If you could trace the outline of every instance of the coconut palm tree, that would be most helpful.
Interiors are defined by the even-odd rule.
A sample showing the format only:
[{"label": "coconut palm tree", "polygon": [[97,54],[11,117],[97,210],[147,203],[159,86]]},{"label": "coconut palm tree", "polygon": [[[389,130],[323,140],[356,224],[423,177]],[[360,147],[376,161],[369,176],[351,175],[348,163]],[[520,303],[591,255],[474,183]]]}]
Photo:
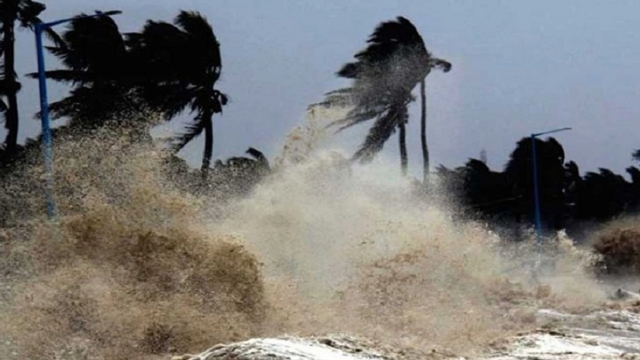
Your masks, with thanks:
[{"label": "coconut palm tree", "polygon": [[[90,128],[103,125],[107,119],[119,123],[129,121],[132,112],[138,112],[142,109],[161,113],[166,120],[171,120],[188,107],[196,113],[195,122],[187,126],[187,131],[174,139],[173,147],[177,152],[198,135],[205,132],[205,145],[202,167],[205,176],[210,166],[213,147],[213,114],[222,112],[222,106],[227,104],[227,96],[214,88],[221,72],[219,44],[211,27],[205,18],[198,13],[182,11],[175,19],[174,24],[164,22],[148,21],[141,32],[122,35],[114,21],[110,17],[79,18],[73,21],[63,36],[64,42],[48,49],[60,59],[65,69],[48,71],[46,75],[53,80],[71,83],[74,87],[69,96],[50,105],[50,111],[54,118],[68,117],[75,124]],[[138,126],[128,122],[126,126]]]},{"label": "coconut palm tree", "polygon": [[[22,28],[31,28],[37,23],[41,21],[38,16],[41,12],[45,10],[45,5],[36,1],[26,0],[0,0],[0,32],[2,35],[0,42],[0,56],[3,60],[0,66],[0,115],[3,115],[7,132],[6,138],[4,144],[6,151],[11,152],[16,148],[18,135],[19,123],[19,119],[17,99],[17,95],[22,85],[17,81],[17,75],[15,71],[15,26],[18,22]],[[54,32],[48,31],[47,33],[57,40]]]},{"label": "coconut palm tree", "polygon": [[145,68],[141,69],[144,82],[141,88],[141,97],[155,109],[159,109],[167,120],[171,120],[188,107],[195,114],[195,121],[187,127],[186,132],[174,138],[174,148],[177,152],[193,139],[204,132],[205,140],[201,170],[204,177],[208,172],[212,158],[213,144],[213,114],[222,113],[222,107],[227,104],[227,96],[215,88],[217,82],[221,75],[222,65],[219,44],[212,28],[205,17],[196,12],[181,11],[172,24],[162,22],[148,21],[141,32],[129,35],[131,50],[137,58],[144,59]]},{"label": "coconut palm tree", "polygon": [[428,52],[420,35],[414,25],[404,17],[399,17],[393,21],[384,22],[378,25],[367,41],[369,46],[355,55],[356,61],[345,65],[337,72],[338,76],[353,80],[352,86],[328,93],[323,104],[328,106],[341,105],[353,106],[345,117],[331,124],[339,126],[339,131],[363,122],[376,119],[365,140],[353,157],[354,160],[369,161],[381,150],[388,139],[398,128],[402,170],[406,175],[408,162],[406,147],[406,124],[408,120],[408,105],[413,99],[411,91],[435,66],[448,71],[452,65],[443,60],[432,58]]},{"label": "coconut palm tree", "polygon": [[430,73],[431,69],[440,69],[444,72],[449,72],[452,66],[448,61],[432,57],[430,53],[427,50],[427,54],[429,58],[428,63],[427,72],[420,82],[421,106],[421,145],[423,157],[423,182],[426,182],[428,176],[430,164],[429,157],[429,153],[427,144],[426,131],[427,110],[426,87],[426,76]]},{"label": "coconut palm tree", "polygon": [[[129,116],[120,116],[123,111],[138,109],[142,106],[133,94],[133,90],[138,79],[138,67],[130,53],[124,38],[113,19],[107,16],[93,17],[85,17],[82,13],[78,18],[70,22],[68,29],[62,35],[61,42],[46,48],[60,60],[64,68],[47,71],[46,76],[52,80],[71,84],[73,88],[68,96],[59,101],[50,104],[50,113],[53,119],[66,118],[70,119],[70,125],[79,128],[93,128],[102,126],[108,121],[124,122],[129,120]],[[28,74],[32,77],[37,77],[37,74]]]}]

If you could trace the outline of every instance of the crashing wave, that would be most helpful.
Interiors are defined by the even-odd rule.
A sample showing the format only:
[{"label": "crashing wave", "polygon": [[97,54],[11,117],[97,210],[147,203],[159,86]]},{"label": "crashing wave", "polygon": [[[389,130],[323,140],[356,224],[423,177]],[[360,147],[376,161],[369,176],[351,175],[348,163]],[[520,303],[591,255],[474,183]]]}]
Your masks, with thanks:
[{"label": "crashing wave", "polygon": [[[539,310],[536,317],[547,324],[543,328],[496,341],[492,345],[484,354],[472,358],[480,360],[509,360],[528,359],[553,360],[640,359],[640,302],[634,302],[625,307],[620,305],[618,310],[599,310],[584,314],[571,314],[548,309]],[[472,359],[451,354],[445,351],[433,350],[427,353],[416,350],[386,347],[374,342],[342,335],[333,336],[302,338],[298,337],[258,338],[226,345],[217,345],[199,354],[173,357],[173,360],[260,360],[264,359],[277,360],[364,360],[461,359]]]}]

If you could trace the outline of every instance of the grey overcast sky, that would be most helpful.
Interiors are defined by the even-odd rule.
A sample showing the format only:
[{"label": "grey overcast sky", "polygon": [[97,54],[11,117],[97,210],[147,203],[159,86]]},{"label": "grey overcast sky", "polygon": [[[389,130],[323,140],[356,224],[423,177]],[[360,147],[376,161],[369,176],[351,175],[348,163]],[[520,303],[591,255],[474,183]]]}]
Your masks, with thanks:
[{"label": "grey overcast sky", "polygon": [[[139,30],[147,19],[171,21],[180,9],[201,11],[212,24],[221,44],[224,76],[217,86],[232,98],[223,115],[215,118],[215,158],[241,154],[250,146],[263,150],[271,158],[277,155],[287,133],[295,126],[303,123],[306,105],[321,100],[324,93],[344,84],[334,76],[335,71],[365,45],[365,40],[379,22],[403,15],[416,25],[431,52],[454,63],[449,74],[433,73],[428,80],[429,112],[429,141],[433,165],[459,166],[485,148],[492,168],[501,169],[519,139],[533,132],[568,126],[575,130],[556,135],[564,146],[567,159],[576,160],[582,172],[606,166],[619,173],[632,164],[630,153],[640,146],[639,128],[640,112],[640,1],[562,0],[515,1],[511,0],[416,0],[408,1],[358,0],[179,0],[118,0],[102,1],[80,0],[46,1],[48,9],[41,16],[47,21],[96,10],[123,10],[116,20],[123,32]],[[38,109],[36,81],[22,77],[23,89],[19,98],[23,124],[21,138],[38,134],[38,122],[30,119]],[[26,30],[18,34],[19,75],[34,71],[36,67],[33,35]],[[419,105],[415,103],[412,109],[409,138],[410,164],[416,172],[420,165],[419,130]],[[185,156],[196,165],[199,160],[202,144],[198,143],[188,149]],[[50,84],[50,99],[55,100],[65,95],[67,88]],[[397,157],[396,141],[392,140],[383,151],[393,158]],[[47,57],[49,69],[57,66],[51,55]],[[353,135],[349,145],[354,151],[358,143]],[[188,121],[186,115],[176,121]]]}]

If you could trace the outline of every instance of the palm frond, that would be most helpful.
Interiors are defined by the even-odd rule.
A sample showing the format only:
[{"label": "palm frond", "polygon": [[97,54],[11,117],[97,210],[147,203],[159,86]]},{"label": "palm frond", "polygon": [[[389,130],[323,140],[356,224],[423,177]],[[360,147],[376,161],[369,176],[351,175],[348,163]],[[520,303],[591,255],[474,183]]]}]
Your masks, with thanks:
[{"label": "palm frond", "polygon": [[[46,27],[48,28],[45,28],[44,32],[48,39],[53,43],[55,47],[61,47],[66,46],[62,37],[54,30],[50,27]],[[37,17],[36,21],[41,24],[42,20],[38,18]]]},{"label": "palm frond", "polygon": [[217,90],[215,90],[212,92],[206,89],[202,89],[198,91],[194,97],[190,107],[192,112],[196,112],[202,114],[207,112],[213,114],[223,113],[222,107],[227,103],[228,99],[226,95]]},{"label": "palm frond", "polygon": [[339,126],[336,132],[340,132],[346,129],[354,126],[363,122],[371,120],[382,117],[385,112],[384,110],[376,109],[371,109],[367,110],[365,109],[355,108],[348,113],[346,117],[332,122],[327,127],[332,127]]},{"label": "palm frond", "polygon": [[118,29],[117,25],[112,18],[107,16],[93,17],[81,17],[85,14],[80,14],[77,18],[70,22],[68,28],[62,36],[62,43],[48,49],[67,67],[74,70],[81,70],[97,72],[113,72],[126,66],[126,55],[127,51],[124,40]]},{"label": "palm frond", "polygon": [[[51,70],[45,72],[45,77],[55,81],[66,83],[78,83],[90,81],[96,78],[87,72],[71,70]],[[38,78],[39,74],[37,73],[29,73],[25,75],[30,78]]]},{"label": "palm frond", "polygon": [[386,141],[391,137],[398,125],[402,122],[406,122],[408,118],[407,107],[397,107],[386,112],[382,117],[378,118],[370,130],[364,142],[353,156],[353,160],[358,160],[363,163],[370,162],[374,158],[377,153],[381,151]]},{"label": "palm frond", "polygon": [[192,57],[191,61],[195,62],[195,66],[199,71],[208,67],[212,71],[218,71],[222,66],[219,44],[212,27],[206,18],[197,12],[181,11],[178,16],[174,19],[174,23],[182,29],[189,37],[191,44],[189,47],[190,50],[198,50],[193,54],[188,54]]},{"label": "palm frond", "polygon": [[192,11],[181,11],[174,20],[174,24],[178,26],[188,34],[196,38],[205,40],[216,39],[212,27],[206,18],[198,12]]},{"label": "palm frond", "polygon": [[250,146],[246,152],[246,153],[252,157],[257,160],[261,160],[262,161],[266,160],[266,158],[264,154],[260,151],[254,148],[251,147]]},{"label": "palm frond", "polygon": [[439,69],[446,73],[450,71],[452,67],[451,63],[445,60],[437,58],[431,58],[430,61],[430,67]]},{"label": "palm frond", "polygon": [[[9,109],[7,104],[4,102],[2,98],[0,98],[0,122],[4,122],[6,119],[6,113],[8,109]],[[2,95],[2,92],[0,88],[0,95]]]},{"label": "palm frond", "polygon": [[192,102],[195,96],[195,91],[190,88],[185,88],[179,85],[157,85],[149,84],[149,86],[144,86],[139,89],[141,98],[145,100],[152,109],[162,112],[166,121],[170,120],[177,115],[185,110]]},{"label": "palm frond", "polygon": [[350,87],[346,87],[348,88],[343,88],[332,91],[325,94],[325,98],[323,101],[309,105],[308,108],[309,109],[316,106],[331,107],[346,107],[354,105],[354,90]]},{"label": "palm frond", "polygon": [[179,135],[173,137],[171,141],[172,142],[171,147],[176,152],[180,151],[185,146],[192,140],[198,136],[202,133],[205,127],[205,121],[202,121],[201,115],[195,119],[193,123],[185,125],[186,131]]},{"label": "palm frond", "polygon": [[47,7],[43,4],[35,1],[29,0],[18,1],[17,19],[20,21],[20,26],[24,28],[31,28],[39,21],[38,17]]},{"label": "palm frond", "polygon": [[222,106],[226,106],[231,99],[230,98],[228,94],[222,93],[217,90],[214,90],[214,96],[216,96],[219,100],[219,101]]},{"label": "palm frond", "polygon": [[343,66],[336,74],[337,76],[352,79],[357,78],[362,72],[363,68],[363,64],[356,62],[352,63],[348,63],[344,65]]},{"label": "palm frond", "polygon": [[[56,120],[62,118],[80,118],[84,108],[90,105],[86,102],[91,99],[90,95],[82,92],[81,89],[73,89],[70,95],[56,102],[49,104],[49,112],[52,120]],[[34,116],[34,119],[40,119],[41,113],[37,112]]]},{"label": "palm frond", "polygon": [[140,69],[144,76],[151,85],[163,81],[173,81],[182,78],[181,73],[189,66],[180,59],[184,56],[187,37],[183,32],[174,25],[164,22],[148,21],[144,26],[142,32],[133,34],[127,34],[127,43],[131,49],[132,57],[137,61],[144,64]]},{"label": "palm frond", "polygon": [[[116,87],[90,87],[84,86],[73,89],[68,96],[59,101],[50,104],[49,107],[50,114],[52,119],[69,118],[74,124],[86,127],[94,127],[99,126],[109,120],[126,121],[130,119],[119,119],[121,112],[129,112],[133,109],[138,109],[140,105],[135,103],[137,100]],[[35,117],[40,117],[38,112]]]},{"label": "palm frond", "polygon": [[415,27],[410,21],[403,17],[399,17],[394,21],[384,22],[378,25],[368,39],[369,47],[354,56],[360,61],[367,63],[384,63],[396,56],[401,49],[411,51],[402,55],[417,56],[425,58],[427,53],[423,40]]},{"label": "palm frond", "polygon": [[328,126],[340,126],[338,132],[366,121],[378,118],[382,118],[394,108],[401,106],[405,107],[415,99],[410,92],[405,91],[403,92],[398,92],[392,96],[383,96],[376,94],[370,98],[356,97],[356,104],[347,114],[344,118],[331,122]]},{"label": "palm frond", "polygon": [[[96,113],[96,111],[92,109],[92,105],[97,101],[98,96],[89,88],[79,88],[71,91],[70,95],[59,101],[49,104],[49,111],[52,119],[55,120],[62,118],[82,119],[86,113],[90,111]],[[40,118],[40,113],[37,113],[35,117]],[[97,113],[96,116],[100,116]]]}]

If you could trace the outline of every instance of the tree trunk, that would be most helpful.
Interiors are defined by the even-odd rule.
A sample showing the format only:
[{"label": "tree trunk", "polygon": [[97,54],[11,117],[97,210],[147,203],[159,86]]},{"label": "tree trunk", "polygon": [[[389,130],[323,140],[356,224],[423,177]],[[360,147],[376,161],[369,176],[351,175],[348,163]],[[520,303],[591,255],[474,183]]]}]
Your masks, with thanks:
[{"label": "tree trunk", "polygon": [[408,161],[407,151],[406,146],[406,128],[405,119],[402,119],[399,125],[399,144],[401,160],[401,169],[403,175],[407,175]]},{"label": "tree trunk", "polygon": [[426,113],[427,109],[426,96],[426,88],[425,79],[423,79],[420,84],[421,98],[421,140],[423,159],[423,183],[426,184],[429,173],[429,153],[427,144],[426,131]]},{"label": "tree trunk", "polygon": [[212,116],[212,112],[208,110],[205,110],[202,121],[205,121],[205,144],[203,153],[203,157],[201,170],[203,178],[206,179],[208,175],[209,170],[212,157],[213,143],[213,131]]},{"label": "tree trunk", "polygon": [[19,124],[18,120],[17,93],[19,89],[19,84],[16,80],[15,67],[15,39],[14,28],[15,18],[11,16],[18,12],[9,10],[6,14],[3,14],[3,28],[4,72],[4,79],[8,90],[6,95],[8,108],[5,118],[5,127],[7,131],[5,142],[6,151],[12,152],[16,149],[17,143]]}]

